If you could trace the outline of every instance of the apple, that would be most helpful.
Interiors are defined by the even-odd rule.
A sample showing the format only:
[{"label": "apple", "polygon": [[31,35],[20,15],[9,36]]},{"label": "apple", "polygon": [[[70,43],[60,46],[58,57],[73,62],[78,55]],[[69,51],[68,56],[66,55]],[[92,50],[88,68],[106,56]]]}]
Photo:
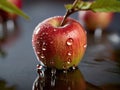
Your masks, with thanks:
[{"label": "apple", "polygon": [[[17,15],[12,13],[7,12],[2,10],[0,10],[1,15],[0,15],[3,19],[4,20],[11,19],[15,20],[17,17]],[[15,5],[19,8],[21,9],[22,7],[22,0],[6,0],[9,2]]]},{"label": "apple", "polygon": [[97,28],[102,28],[100,29],[105,30],[111,22],[113,17],[113,13],[111,12],[107,13],[109,12],[95,12],[97,13],[90,11],[79,11],[78,13],[80,21],[81,21],[88,30],[92,30],[93,31]]},{"label": "apple", "polygon": [[87,39],[86,32],[79,22],[73,19],[68,17],[66,20],[64,25],[62,27],[60,24],[63,19],[63,16],[55,16],[50,18],[49,18],[38,24],[33,33],[32,40],[32,42],[33,48],[38,59],[41,62],[46,66],[50,68],[55,67],[53,68],[62,69],[67,69],[71,67],[77,67],[82,58],[85,52],[87,45]]}]

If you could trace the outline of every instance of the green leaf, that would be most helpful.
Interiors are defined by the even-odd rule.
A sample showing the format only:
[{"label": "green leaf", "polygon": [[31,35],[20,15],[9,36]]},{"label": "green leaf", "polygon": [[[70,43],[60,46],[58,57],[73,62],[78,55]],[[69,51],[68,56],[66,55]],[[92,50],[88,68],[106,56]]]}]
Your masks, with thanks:
[{"label": "green leaf", "polygon": [[89,9],[92,3],[90,2],[83,2],[83,6],[82,4],[81,9],[85,10],[83,9]]},{"label": "green leaf", "polygon": [[23,17],[26,19],[29,19],[29,16],[28,16],[21,10],[14,5],[10,3],[6,0],[0,0],[0,9],[1,9],[8,12],[13,13],[14,13]]},{"label": "green leaf", "polygon": [[96,0],[92,2],[88,1],[83,1],[79,0],[74,8],[72,4],[69,4],[65,5],[65,8],[68,10],[73,9],[77,11],[80,10],[91,10],[95,12],[120,12],[120,0]]},{"label": "green leaf", "polygon": [[72,4],[68,4],[64,6],[66,7],[65,8],[68,10],[72,9],[73,5]]},{"label": "green leaf", "polygon": [[71,4],[64,5],[66,6],[64,7],[68,10],[73,9],[71,8],[76,9],[80,10],[78,9],[82,10],[89,9],[92,3],[90,2],[78,1],[76,5],[77,6],[72,7],[74,6]]},{"label": "green leaf", "polygon": [[93,2],[90,8],[92,11],[97,12],[120,12],[120,1],[118,0],[95,0],[97,1]]}]

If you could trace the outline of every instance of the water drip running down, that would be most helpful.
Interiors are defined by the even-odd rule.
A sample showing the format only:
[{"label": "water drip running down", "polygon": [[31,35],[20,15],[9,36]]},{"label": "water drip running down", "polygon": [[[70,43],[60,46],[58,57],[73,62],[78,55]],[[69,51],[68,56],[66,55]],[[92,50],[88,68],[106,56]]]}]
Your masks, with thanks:
[{"label": "water drip running down", "polygon": [[37,66],[37,70],[38,74],[40,77],[44,77],[44,73],[45,69],[44,66],[43,66],[39,64]]}]

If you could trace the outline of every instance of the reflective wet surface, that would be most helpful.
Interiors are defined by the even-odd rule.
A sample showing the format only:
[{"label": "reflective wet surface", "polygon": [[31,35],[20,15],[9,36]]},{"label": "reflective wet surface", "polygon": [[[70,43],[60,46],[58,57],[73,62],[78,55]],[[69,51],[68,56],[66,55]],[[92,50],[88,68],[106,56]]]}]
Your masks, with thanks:
[{"label": "reflective wet surface", "polygon": [[[46,69],[38,65],[39,63],[33,51],[32,45],[31,42],[32,34],[35,27],[38,23],[49,17],[57,15],[64,15],[65,10],[63,5],[68,2],[70,1],[68,0],[57,0],[59,1],[53,0],[37,0],[33,2],[33,0],[25,0],[23,10],[31,17],[31,21],[27,21],[20,17],[17,21],[15,27],[8,31],[4,29],[4,34],[6,35],[1,34],[2,31],[0,31],[0,36],[3,38],[0,38],[0,90],[120,90],[120,33],[120,29],[119,24],[120,14],[116,13],[112,22],[108,28],[105,32],[102,32],[102,37],[97,37],[92,33],[88,33],[88,42],[87,49],[85,55],[83,59],[76,70],[62,71]],[[77,13],[71,16],[72,18],[78,19]]]}]

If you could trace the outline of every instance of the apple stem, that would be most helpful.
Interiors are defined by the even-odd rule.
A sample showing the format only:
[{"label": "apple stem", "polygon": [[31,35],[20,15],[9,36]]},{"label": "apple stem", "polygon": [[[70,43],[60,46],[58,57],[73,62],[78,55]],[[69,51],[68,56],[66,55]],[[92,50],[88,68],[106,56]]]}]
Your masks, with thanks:
[{"label": "apple stem", "polygon": [[75,0],[73,3],[73,5],[71,9],[69,10],[67,10],[61,23],[60,26],[63,26],[67,17],[71,15],[73,13],[77,11],[79,11],[74,9],[76,5],[78,2],[79,1],[81,0]]}]

